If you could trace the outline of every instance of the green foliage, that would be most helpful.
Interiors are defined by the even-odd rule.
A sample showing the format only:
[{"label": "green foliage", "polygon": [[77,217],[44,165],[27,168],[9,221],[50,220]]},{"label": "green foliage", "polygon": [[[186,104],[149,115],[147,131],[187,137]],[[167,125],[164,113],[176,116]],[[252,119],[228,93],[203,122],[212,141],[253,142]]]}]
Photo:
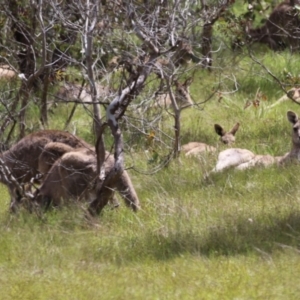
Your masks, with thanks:
[{"label": "green foliage", "polygon": [[[243,172],[231,170],[205,177],[215,165],[217,154],[206,154],[199,158],[186,158],[183,154],[157,173],[144,175],[161,162],[172,146],[174,119],[167,113],[152,133],[150,125],[143,133],[134,131],[129,122],[136,112],[134,108],[121,123],[125,142],[125,162],[131,176],[142,205],[142,210],[135,215],[122,204],[118,211],[107,207],[96,220],[87,220],[80,206],[68,207],[51,211],[41,218],[25,211],[13,216],[7,213],[9,196],[4,185],[0,185],[0,280],[1,298],[6,299],[189,299],[299,299],[300,293],[297,270],[300,266],[299,252],[300,224],[298,164],[282,168],[276,167],[251,169]],[[288,109],[299,113],[298,105],[290,101],[269,108],[283,93],[278,85],[261,66],[242,53],[234,58],[224,50],[216,54],[216,68],[211,72],[197,70],[190,91],[197,106],[181,111],[181,142],[200,141],[217,147],[219,151],[226,147],[220,144],[212,126],[217,123],[229,130],[238,121],[241,125],[236,135],[235,147],[246,148],[258,154],[282,155],[290,149],[291,137],[291,126],[285,117]],[[256,58],[289,87],[294,84],[286,75],[299,76],[298,54],[292,55],[286,52],[257,51]],[[91,143],[95,143],[92,130],[91,108],[79,106],[69,128]],[[73,105],[69,103],[52,107],[54,113],[49,120],[50,128],[63,129]],[[29,107],[28,120],[38,118],[39,113],[35,107]],[[107,147],[111,146],[111,136],[105,136]],[[138,125],[142,126],[142,121],[135,120]]]}]

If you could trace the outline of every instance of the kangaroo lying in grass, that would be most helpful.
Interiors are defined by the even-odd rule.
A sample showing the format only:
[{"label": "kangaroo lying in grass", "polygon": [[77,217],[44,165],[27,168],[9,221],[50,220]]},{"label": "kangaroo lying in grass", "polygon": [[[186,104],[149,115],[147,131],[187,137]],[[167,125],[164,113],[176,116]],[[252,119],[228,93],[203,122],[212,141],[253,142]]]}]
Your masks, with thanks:
[{"label": "kangaroo lying in grass", "polygon": [[[68,145],[57,143],[49,143],[45,148],[39,160],[43,163],[40,164],[41,171],[48,172],[41,186],[35,193],[35,200],[40,206],[49,207],[50,203],[54,206],[60,206],[64,200],[72,199],[77,200],[83,199],[92,204],[89,209],[92,214],[100,213],[102,209],[113,196],[115,188],[118,191],[128,207],[136,211],[140,208],[139,200],[129,176],[125,170],[119,179],[111,186],[105,188],[103,194],[99,194],[97,187],[97,160],[95,152],[91,149],[82,148],[72,150]],[[109,173],[114,166],[114,157],[107,152],[105,163],[105,174]],[[62,154],[60,158],[56,159],[52,167],[53,158],[57,155]],[[100,199],[100,201],[92,202],[96,199]]]},{"label": "kangaroo lying in grass", "polygon": [[281,103],[292,99],[292,101],[293,101],[299,104],[300,102],[300,88],[297,88],[295,87],[286,92],[288,93],[286,94],[279,99],[274,103],[266,108],[269,109],[270,109],[276,106]]},{"label": "kangaroo lying in grass", "polygon": [[[192,81],[193,80],[189,78],[183,83],[181,83],[177,81],[175,81],[176,91],[176,97],[177,105],[181,108],[186,108],[191,106],[195,104],[194,103],[190,96],[189,87]],[[172,107],[172,102],[171,98],[169,94],[161,94],[156,97],[156,102],[153,107],[162,107],[167,108]]]},{"label": "kangaroo lying in grass", "polygon": [[270,155],[254,155],[254,157],[248,161],[245,162],[238,165],[236,168],[241,170],[244,169],[256,166],[267,166],[271,165],[275,163],[282,165],[294,161],[300,161],[300,121],[298,115],[292,111],[287,111],[287,117],[288,121],[292,124],[292,148],[289,152],[282,156],[276,156],[274,157]]},{"label": "kangaroo lying in grass", "polygon": [[257,166],[263,166],[265,167],[276,163],[282,165],[295,160],[300,161],[300,121],[298,115],[292,111],[287,111],[287,118],[293,126],[292,135],[292,146],[291,151],[282,156],[260,155],[256,155],[252,152],[246,149],[234,148],[228,149],[220,152],[218,158],[216,166],[212,172],[218,172],[231,167],[241,170]]},{"label": "kangaroo lying in grass", "polygon": [[9,65],[0,65],[0,79],[11,79],[16,77],[17,75],[15,71],[13,70],[12,69]]},{"label": "kangaroo lying in grass", "polygon": [[216,166],[211,172],[217,172],[222,171],[231,167],[234,167],[235,169],[242,170],[257,166],[261,166],[265,167],[271,165],[275,163],[279,163],[282,158],[282,156],[261,155],[257,155],[250,151],[250,150],[238,148],[231,148],[220,152],[218,158]]},{"label": "kangaroo lying in grass", "polygon": [[[189,91],[189,87],[192,81],[191,77],[183,83],[181,83],[177,81],[175,81],[175,89],[174,94],[176,102],[179,108],[183,109],[194,105],[194,103],[192,99]],[[146,106],[145,103],[139,104],[139,108],[136,110],[141,114],[142,114],[146,112],[149,108],[154,110],[155,111],[158,109],[168,109],[173,108],[173,104],[170,96],[169,93],[158,93],[158,91],[155,95],[154,103],[151,102],[151,105],[149,105],[149,100],[145,101],[147,104]]]},{"label": "kangaroo lying in grass", "polygon": [[[92,102],[92,96],[89,87],[83,87],[79,84],[75,83],[69,83],[65,82],[59,89],[55,96],[56,99],[63,101],[76,101],[78,100],[84,102],[82,103],[87,103]],[[96,83],[96,88],[98,97],[105,98],[109,96],[110,92],[109,88]]]},{"label": "kangaroo lying in grass", "polygon": [[[185,152],[186,157],[187,156],[194,156],[204,152],[212,152],[216,151],[216,148],[207,144],[199,142],[191,142],[186,144],[181,147],[182,151]],[[236,123],[230,131],[225,131],[221,125],[217,124],[214,125],[215,132],[220,136],[220,141],[226,145],[230,145],[234,143],[235,141],[235,135],[239,128],[240,124]]]}]

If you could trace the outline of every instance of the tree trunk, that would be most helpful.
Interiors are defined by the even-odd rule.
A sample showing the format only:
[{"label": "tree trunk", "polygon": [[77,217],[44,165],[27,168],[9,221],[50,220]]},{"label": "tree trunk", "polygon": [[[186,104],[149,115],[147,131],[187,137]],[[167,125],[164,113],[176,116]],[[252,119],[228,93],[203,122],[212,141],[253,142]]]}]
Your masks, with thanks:
[{"label": "tree trunk", "polygon": [[46,128],[48,127],[48,116],[47,105],[47,101],[48,89],[50,81],[49,79],[50,75],[49,69],[48,67],[46,71],[44,74],[44,78],[43,82],[44,82],[41,100],[40,115],[40,119],[43,127]]},{"label": "tree trunk", "polygon": [[174,149],[173,147],[174,153],[174,158],[176,158],[179,156],[180,152],[180,132],[181,128],[180,123],[181,109],[178,105],[171,86],[172,84],[172,78],[167,78],[166,83],[167,81],[167,86],[170,98],[171,98],[172,104],[174,111],[174,116],[173,114],[174,120],[174,137],[175,135],[174,144]]},{"label": "tree trunk", "polygon": [[212,64],[212,40],[213,28],[213,24],[209,23],[205,23],[203,27],[202,38],[201,44],[202,46],[202,50],[201,52],[203,57],[203,61],[202,64],[204,68],[209,69],[211,68]]},{"label": "tree trunk", "polygon": [[[97,186],[97,198],[90,204],[89,211],[93,214],[99,214],[104,206],[106,205],[109,199],[105,190],[114,185],[115,181],[119,179],[124,169],[124,155],[122,134],[117,121],[122,117],[133,97],[139,94],[144,83],[151,72],[154,64],[159,54],[158,52],[153,54],[145,65],[139,69],[139,73],[136,77],[132,77],[126,88],[121,91],[108,106],[106,114],[107,116],[107,122],[102,125],[99,131],[99,135],[97,139],[96,147],[97,161],[97,169],[99,176]],[[115,150],[114,155],[115,162],[114,167],[109,174],[105,174],[104,168],[105,158],[105,148],[103,138],[104,129],[109,126],[114,139]]]}]

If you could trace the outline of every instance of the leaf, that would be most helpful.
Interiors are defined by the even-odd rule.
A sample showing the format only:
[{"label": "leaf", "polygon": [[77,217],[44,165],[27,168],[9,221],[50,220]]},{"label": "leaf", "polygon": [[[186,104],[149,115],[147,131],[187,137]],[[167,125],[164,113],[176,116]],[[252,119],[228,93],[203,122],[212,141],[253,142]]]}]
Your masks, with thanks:
[{"label": "leaf", "polygon": [[65,76],[65,72],[62,70],[60,69],[56,71],[55,74],[55,80],[57,81],[61,81],[63,80]]},{"label": "leaf", "polygon": [[260,103],[260,101],[258,100],[254,100],[252,103],[255,108],[259,107]]}]

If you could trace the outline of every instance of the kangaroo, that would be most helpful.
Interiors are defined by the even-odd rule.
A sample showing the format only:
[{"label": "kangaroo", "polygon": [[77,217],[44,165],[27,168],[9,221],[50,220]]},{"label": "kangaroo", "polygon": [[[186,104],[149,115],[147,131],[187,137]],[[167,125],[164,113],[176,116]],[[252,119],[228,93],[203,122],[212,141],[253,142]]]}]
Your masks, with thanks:
[{"label": "kangaroo", "polygon": [[[56,94],[55,97],[56,98],[63,101],[74,101],[78,100],[83,102],[84,103],[88,103],[92,102],[92,97],[89,88],[83,87],[76,83],[68,83],[66,82],[63,86],[62,85]],[[109,88],[101,85],[100,84],[96,84],[96,86],[98,97],[104,97],[104,98],[109,96],[110,92]]]},{"label": "kangaroo", "polygon": [[16,77],[16,72],[12,70],[12,68],[8,65],[0,65],[0,79],[11,79]]},{"label": "kangaroo", "polygon": [[[189,87],[192,82],[192,78],[188,78],[184,83],[181,83],[177,81],[175,81],[176,91],[176,98],[177,104],[181,109],[186,108],[192,106],[194,103],[190,96]],[[167,94],[159,94],[156,98],[154,107],[160,107],[169,108],[173,106],[172,101],[170,96],[167,92]]]},{"label": "kangaroo", "polygon": [[289,162],[294,161],[300,161],[300,121],[298,115],[292,111],[287,111],[287,117],[288,121],[292,124],[292,147],[290,151],[282,156],[260,155],[256,155],[252,152],[246,149],[233,148],[222,151],[219,154],[217,163],[215,167],[212,172],[218,172],[230,167],[235,167],[236,169],[243,170],[251,167],[260,166],[268,166],[276,163],[279,165],[283,165]]},{"label": "kangaroo", "polygon": [[[0,154],[0,158],[2,167],[0,171],[0,182],[7,185],[11,198],[10,210],[15,212],[20,200],[20,194],[17,186],[23,186],[30,183],[33,178],[40,182],[39,176],[42,174],[39,171],[39,157],[48,143],[53,142],[59,142],[68,145],[73,148],[88,148],[91,146],[81,139],[68,132],[53,130],[45,130],[33,133],[26,136],[14,145],[8,150]],[[8,169],[4,170],[4,165]]]},{"label": "kangaroo", "polygon": [[287,111],[287,117],[288,121],[292,124],[292,147],[290,151],[282,157],[282,158],[279,162],[280,166],[288,162],[295,161],[300,161],[300,121],[298,116],[295,112],[291,111]]},{"label": "kangaroo", "polygon": [[[146,112],[155,112],[164,109],[173,109],[173,104],[169,93],[162,93],[158,91],[155,94],[153,98],[155,98],[153,102],[149,103],[149,99],[142,102],[138,105],[136,110],[139,114],[143,114]],[[194,104],[189,91],[189,87],[193,79],[189,78],[183,84],[175,80],[175,89],[174,96],[178,106],[178,108],[183,109],[193,106]]]},{"label": "kangaroo", "polygon": [[38,158],[38,170],[40,174],[44,174],[44,175],[48,173],[55,162],[58,159],[68,152],[72,152],[76,150],[81,151],[81,153],[89,153],[94,152],[93,146],[91,145],[87,145],[89,146],[84,148],[80,147],[75,148],[66,144],[64,144],[60,142],[49,142],[44,148]]},{"label": "kangaroo", "polygon": [[[102,209],[107,203],[108,199],[113,197],[114,188],[118,191],[128,207],[136,211],[140,208],[139,200],[129,176],[125,170],[114,186],[105,187],[103,196],[98,194],[96,181],[97,175],[97,161],[95,151],[83,149],[74,149],[76,150],[67,152],[57,159],[47,174],[40,188],[35,193],[35,202],[44,207],[49,207],[50,203],[54,206],[61,206],[62,200],[73,199],[83,199],[92,204],[95,199],[100,199],[100,205],[95,208],[90,209],[91,213],[100,213]],[[114,157],[107,153],[105,164],[105,171],[107,175],[114,166]],[[45,152],[51,152],[51,143],[45,148]],[[62,149],[70,150],[65,145],[61,145]],[[59,148],[57,142],[52,149]],[[45,164],[44,167],[48,168],[50,164]]]},{"label": "kangaroo", "polygon": [[231,148],[220,152],[218,158],[216,165],[212,172],[219,172],[232,167],[238,170],[244,170],[253,167],[260,166],[265,167],[271,165],[275,163],[279,163],[282,158],[282,156],[260,155],[255,154],[251,151],[247,149],[235,148]]},{"label": "kangaroo", "polygon": [[[187,156],[194,156],[204,152],[215,152],[216,148],[207,144],[199,142],[191,142],[186,144],[181,147],[182,151],[185,152],[186,157]],[[221,125],[217,124],[214,125],[215,132],[220,136],[220,141],[225,144],[228,145],[232,145],[235,141],[235,135],[239,128],[240,124],[236,123],[230,131],[225,131]]]},{"label": "kangaroo", "polygon": [[248,36],[251,41],[256,42],[263,43],[268,45],[270,49],[277,51],[278,50],[282,50],[288,46],[289,46],[292,52],[299,49],[300,36],[299,31],[300,27],[299,12],[295,5],[300,4],[300,0],[286,0],[277,5],[271,13],[268,19],[264,25],[258,28],[246,28],[246,32]]},{"label": "kangaroo", "polygon": [[290,100],[292,97],[292,101],[296,102],[296,103],[300,104],[300,88],[294,87],[287,91],[287,94],[286,94],[280,98],[274,103],[266,108],[269,109],[270,109],[274,107],[283,102]]},{"label": "kangaroo", "polygon": [[[235,148],[230,148],[220,152],[218,156],[217,164],[216,165],[212,172],[218,172],[228,168],[233,167],[239,170],[242,170],[257,166],[261,166],[266,167],[275,164],[281,164],[284,160],[288,160],[290,158],[295,157],[299,154],[299,160],[300,158],[300,123],[296,114],[290,111],[289,111],[287,115],[290,122],[294,124],[293,139],[293,147],[290,153],[283,156],[257,155],[247,149]],[[298,134],[296,128],[299,128]]]},{"label": "kangaroo", "polygon": [[[92,146],[83,148],[79,148],[75,149],[68,145],[57,142],[50,142],[45,146],[43,151],[39,157],[39,162],[38,169],[41,174],[47,174],[52,172],[51,168],[60,157],[69,152],[78,152],[72,155],[71,158],[75,157],[77,158],[76,163],[84,164],[84,161],[89,157],[90,161],[94,163],[93,170],[97,170],[97,165],[95,159],[96,154],[94,149]],[[116,183],[116,188],[121,197],[124,199],[127,204],[132,202],[134,204],[132,205],[134,212],[140,208],[139,200],[130,178],[126,170],[125,169],[119,179]],[[107,164],[109,169],[113,167],[114,161],[113,157],[106,151],[107,160]],[[114,196],[111,201],[110,201],[114,207],[119,207],[119,202]],[[72,162],[68,156],[64,156],[63,161],[65,165],[71,164]],[[79,161],[82,157],[83,161]],[[56,170],[58,167],[56,165]]]}]

